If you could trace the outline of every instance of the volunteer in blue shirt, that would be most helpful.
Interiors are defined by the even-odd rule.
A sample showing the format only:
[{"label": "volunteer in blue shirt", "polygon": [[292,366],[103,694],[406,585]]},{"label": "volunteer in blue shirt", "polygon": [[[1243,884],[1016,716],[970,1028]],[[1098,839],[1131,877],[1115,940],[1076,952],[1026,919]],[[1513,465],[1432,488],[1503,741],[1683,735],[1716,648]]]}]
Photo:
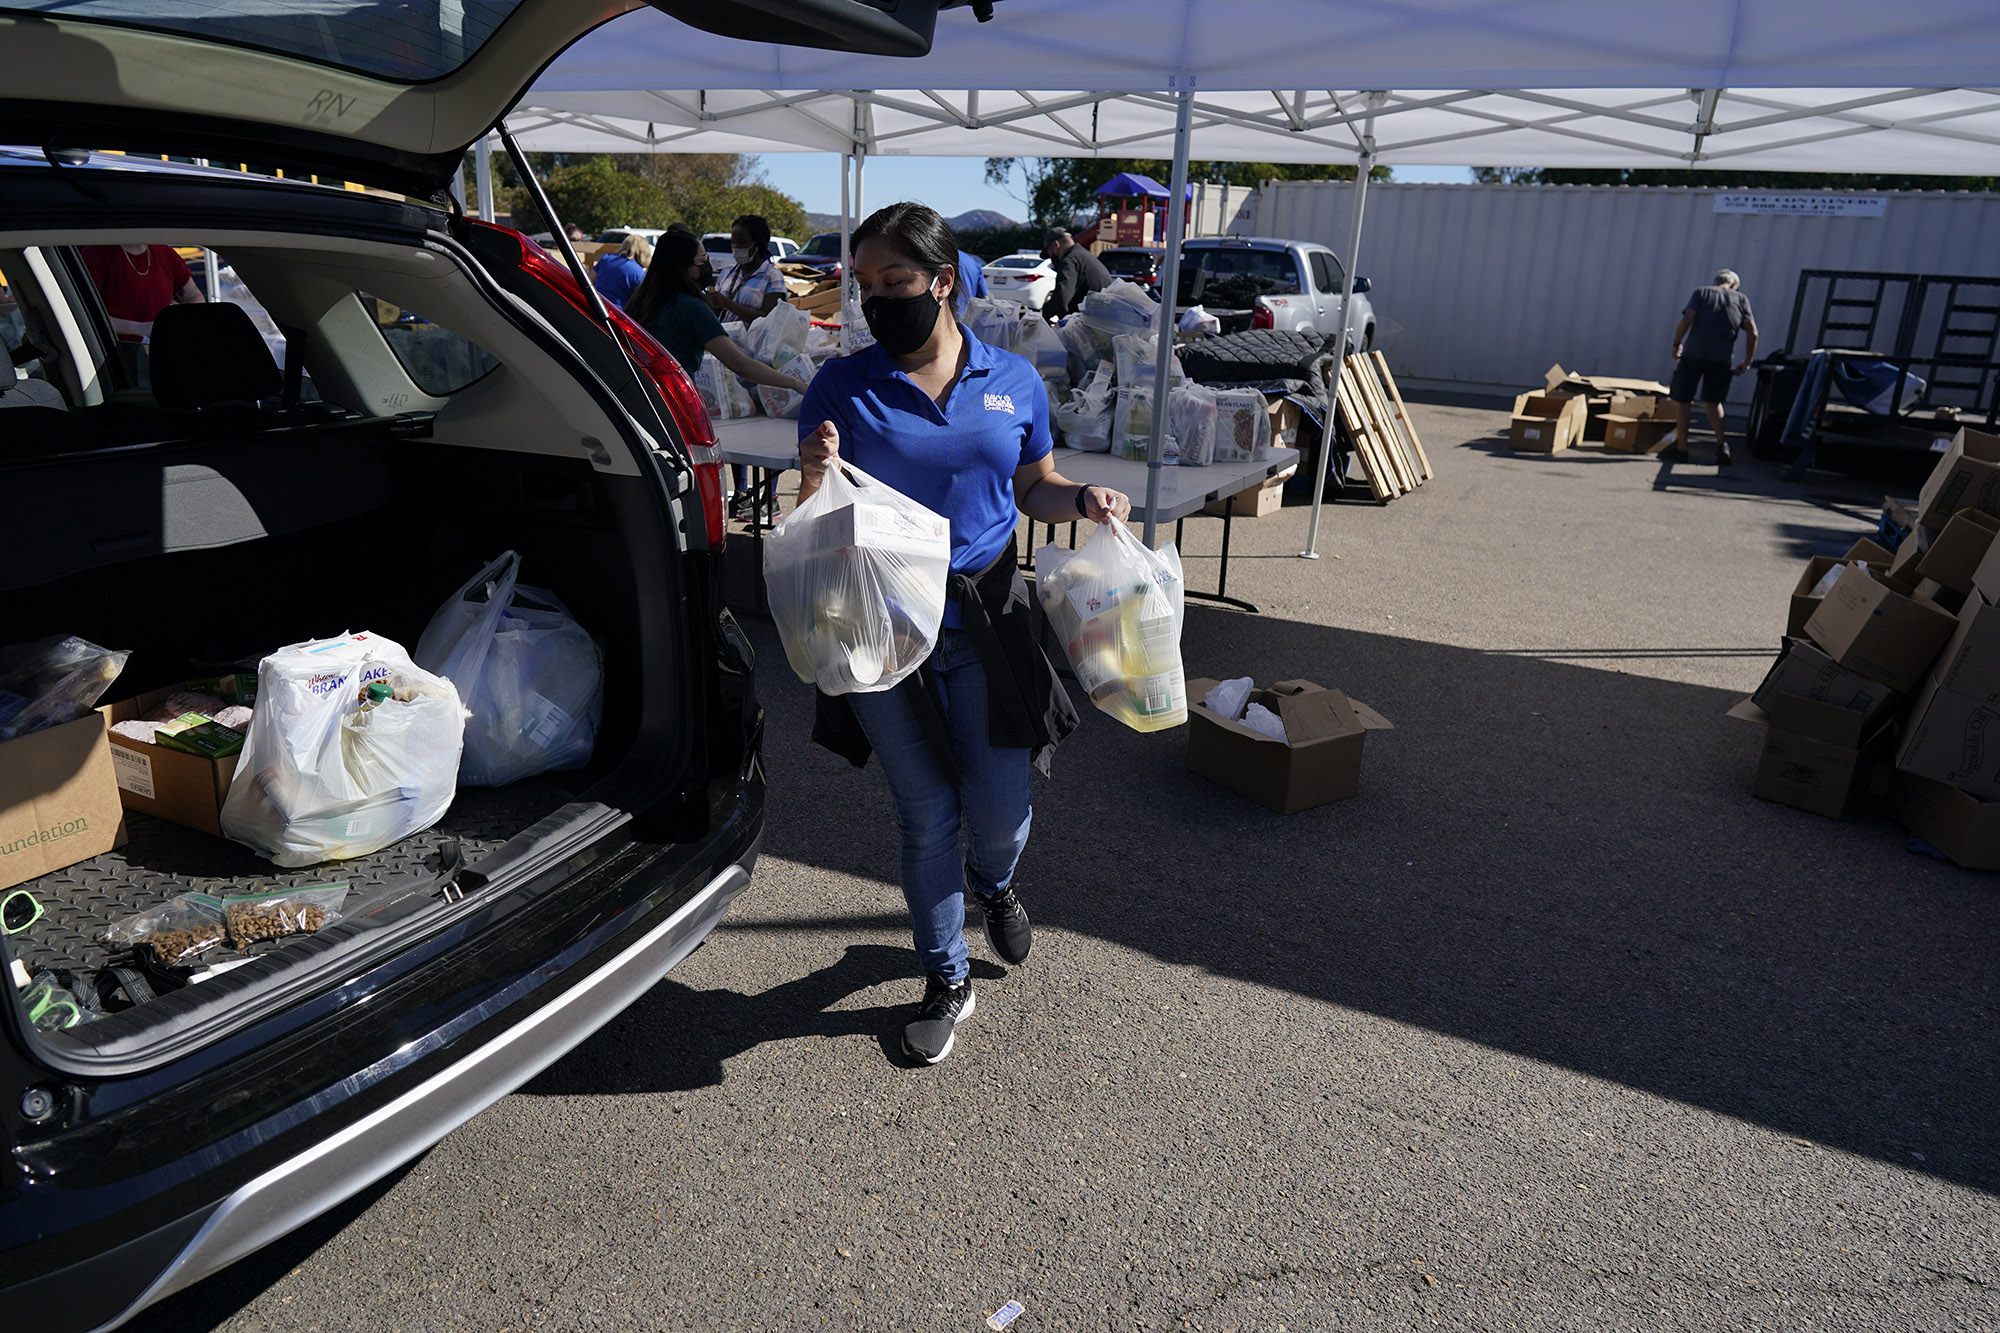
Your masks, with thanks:
[{"label": "volunteer in blue shirt", "polygon": [[[1014,875],[1030,829],[1030,765],[1046,770],[1048,751],[1077,724],[1074,708],[1035,643],[1013,550],[1019,513],[1041,522],[1124,520],[1130,500],[1118,491],[1075,483],[1054,471],[1046,390],[1032,362],[981,343],[954,318],[962,306],[957,246],[947,223],[928,207],[905,202],[877,211],[853,234],[853,269],[874,346],[826,363],[811,383],[800,411],[801,504],[819,488],[830,462],[847,461],[950,520],[952,592],[937,645],[922,670],[891,691],[820,698],[814,738],[861,764],[871,750],[879,756],[896,809],[901,844],[899,868],[927,990],[902,1038],[909,1056],[933,1065],[950,1054],[956,1025],[975,1009],[964,934],[967,894],[981,904],[990,946],[1008,964],[1024,962],[1032,943]],[[960,859],[961,827],[969,834],[969,852]],[[848,722],[858,724],[860,737],[841,734]]]},{"label": "volunteer in blue shirt", "polygon": [[641,235],[634,233],[627,235],[617,251],[600,257],[595,264],[594,284],[602,297],[609,303],[622,308],[644,280],[651,257],[651,244]]}]

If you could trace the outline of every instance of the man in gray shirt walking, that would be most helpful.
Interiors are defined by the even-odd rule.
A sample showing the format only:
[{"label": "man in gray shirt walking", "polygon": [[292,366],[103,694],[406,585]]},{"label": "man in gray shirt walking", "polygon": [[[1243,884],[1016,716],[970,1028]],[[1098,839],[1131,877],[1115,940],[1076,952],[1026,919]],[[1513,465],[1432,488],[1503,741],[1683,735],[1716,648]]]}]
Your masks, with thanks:
[{"label": "man in gray shirt walking", "polygon": [[[1729,465],[1733,459],[1724,432],[1724,403],[1732,376],[1744,374],[1755,354],[1758,336],[1750,304],[1740,290],[1740,280],[1735,272],[1725,268],[1717,272],[1713,285],[1696,288],[1688,300],[1675,331],[1672,355],[1677,363],[1672,377],[1670,397],[1675,405],[1677,451],[1684,452],[1690,440],[1691,416],[1688,406],[1699,398],[1715,437],[1717,465]],[[1732,364],[1739,329],[1748,339],[1741,361]]]}]

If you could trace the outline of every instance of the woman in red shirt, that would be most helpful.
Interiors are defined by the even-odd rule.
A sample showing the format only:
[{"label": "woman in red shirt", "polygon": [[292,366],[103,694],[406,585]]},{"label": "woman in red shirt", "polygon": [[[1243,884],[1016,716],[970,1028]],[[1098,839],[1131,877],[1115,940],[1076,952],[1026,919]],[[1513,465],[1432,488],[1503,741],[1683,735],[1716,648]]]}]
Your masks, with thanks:
[{"label": "woman in red shirt", "polygon": [[100,294],[120,341],[144,342],[159,312],[172,302],[199,303],[206,299],[186,263],[172,247],[161,245],[102,245],[81,247],[84,264]]}]

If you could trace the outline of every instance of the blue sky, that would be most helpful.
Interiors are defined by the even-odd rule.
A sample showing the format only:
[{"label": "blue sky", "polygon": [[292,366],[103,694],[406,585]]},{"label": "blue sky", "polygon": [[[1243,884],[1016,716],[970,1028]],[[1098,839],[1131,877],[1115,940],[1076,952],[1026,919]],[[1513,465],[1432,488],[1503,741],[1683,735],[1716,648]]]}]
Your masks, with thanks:
[{"label": "blue sky", "polygon": [[[868,161],[865,176],[865,203],[872,208],[907,198],[926,203],[948,217],[974,209],[992,209],[1019,220],[1027,211],[1019,198],[983,182],[983,159],[963,157],[879,157]],[[800,200],[809,212],[837,214],[840,196],[840,156],[826,153],[773,153],[760,155],[759,167],[772,186]],[[1393,178],[1408,181],[1468,182],[1472,177],[1465,167],[1398,167]],[[1014,183],[1018,189],[1020,178],[1017,171]]]}]

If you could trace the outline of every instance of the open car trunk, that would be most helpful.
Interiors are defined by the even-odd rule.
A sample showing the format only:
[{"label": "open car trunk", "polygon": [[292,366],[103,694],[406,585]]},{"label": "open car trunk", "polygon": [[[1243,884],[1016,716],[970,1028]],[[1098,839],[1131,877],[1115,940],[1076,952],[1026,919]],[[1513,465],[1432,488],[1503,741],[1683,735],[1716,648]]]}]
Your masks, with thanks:
[{"label": "open car trunk", "polygon": [[[461,788],[437,824],[369,855],[290,870],[212,832],[128,808],[123,846],[24,883],[43,916],[4,945],[28,974],[53,973],[84,1003],[86,1021],[40,1036],[54,1062],[114,1057],[128,1063],[255,1018],[261,996],[295,1000],[340,984],[384,939],[413,940],[460,909],[467,893],[507,891],[501,867],[534,859],[537,848],[627,819],[633,772],[671,776],[684,640],[676,619],[683,596],[664,490],[648,455],[582,368],[537,333],[537,322],[449,251],[350,239],[224,235],[168,238],[212,244],[266,328],[287,331],[272,350],[303,368],[274,400],[228,398],[231,367],[212,363],[255,350],[209,345],[196,372],[159,338],[147,358],[100,348],[101,364],[79,368],[84,338],[35,367],[70,403],[0,412],[0,481],[14,514],[0,543],[6,643],[70,634],[131,655],[101,704],[116,705],[224,672],[255,672],[262,657],[284,646],[364,630],[414,651],[432,614],[497,554],[518,552],[522,584],[552,590],[595,641],[603,664],[602,720],[587,763],[493,788]],[[181,967],[105,938],[115,922],[189,894],[232,897],[344,885],[337,918],[309,933],[210,949]],[[0,243],[31,325],[54,329],[36,274],[56,284],[82,262],[67,236]],[[213,382],[197,406],[161,376],[166,365]]]}]

